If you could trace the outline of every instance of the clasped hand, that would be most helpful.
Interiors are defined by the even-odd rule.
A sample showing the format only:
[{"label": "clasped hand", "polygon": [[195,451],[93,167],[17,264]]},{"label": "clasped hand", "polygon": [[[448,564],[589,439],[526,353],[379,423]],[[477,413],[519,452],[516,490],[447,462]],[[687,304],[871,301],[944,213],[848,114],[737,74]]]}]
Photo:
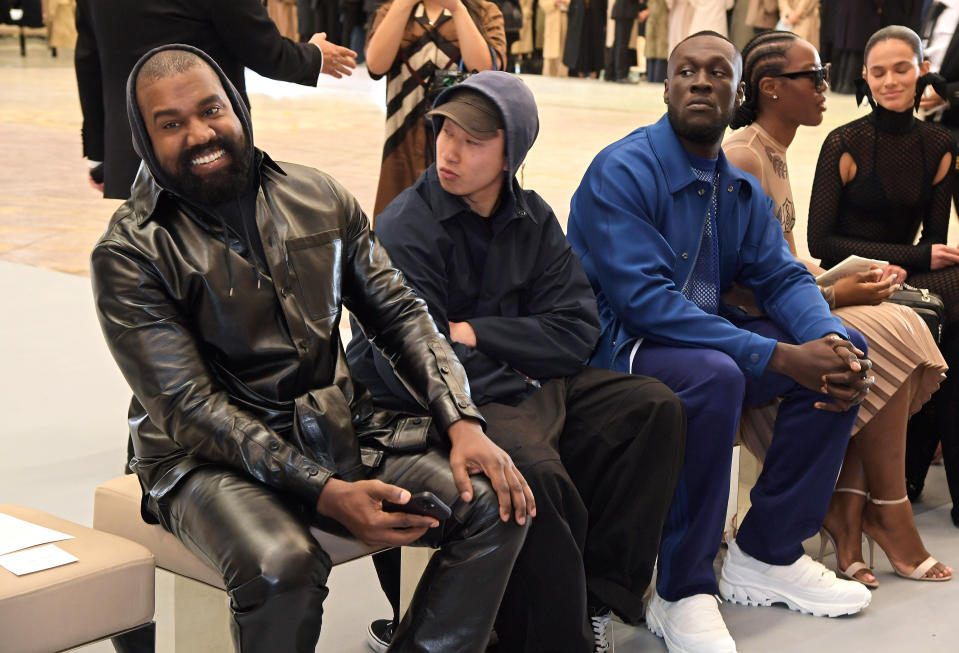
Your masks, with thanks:
[{"label": "clasped hand", "polygon": [[834,334],[799,345],[778,344],[769,365],[771,370],[788,376],[804,387],[826,394],[831,398],[831,402],[819,401],[814,404],[816,408],[840,413],[862,402],[875,382],[875,378],[869,374],[872,364],[854,344]]}]

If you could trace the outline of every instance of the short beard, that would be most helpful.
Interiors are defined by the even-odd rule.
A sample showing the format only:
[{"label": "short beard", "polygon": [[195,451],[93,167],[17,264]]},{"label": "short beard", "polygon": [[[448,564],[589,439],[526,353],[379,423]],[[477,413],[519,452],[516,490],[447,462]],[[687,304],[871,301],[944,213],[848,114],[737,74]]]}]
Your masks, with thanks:
[{"label": "short beard", "polygon": [[727,118],[721,119],[714,124],[696,125],[685,124],[680,119],[673,105],[669,103],[667,111],[668,120],[674,132],[680,137],[690,142],[703,145],[714,145],[720,143],[729,122]]},{"label": "short beard", "polygon": [[[247,139],[242,137],[234,141],[226,138],[218,137],[209,142],[186,150],[178,158],[175,172],[170,175],[171,183],[176,191],[186,198],[202,205],[217,205],[236,198],[246,189],[250,178],[250,169],[252,150]],[[203,178],[191,171],[191,160],[220,148],[224,150],[230,161],[229,166],[210,177]]]}]

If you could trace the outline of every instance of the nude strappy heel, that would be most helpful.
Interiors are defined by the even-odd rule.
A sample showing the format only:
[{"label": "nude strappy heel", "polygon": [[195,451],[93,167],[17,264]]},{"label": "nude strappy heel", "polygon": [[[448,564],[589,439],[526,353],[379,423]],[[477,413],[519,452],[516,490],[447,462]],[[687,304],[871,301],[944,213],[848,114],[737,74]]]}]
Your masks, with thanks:
[{"label": "nude strappy heel", "polygon": [[[837,576],[844,579],[858,582],[871,589],[879,588],[879,580],[867,581],[855,576],[863,570],[875,575],[871,568],[871,561],[869,566],[863,562],[855,561],[843,570],[839,568],[838,548],[835,537],[824,525],[820,527],[820,549],[816,558],[819,563],[823,561],[827,553],[827,543],[831,545],[836,559],[835,572]],[[848,493],[860,495],[870,499],[867,492],[853,488],[835,488],[834,493]],[[866,535],[870,548],[870,562],[873,557],[873,540]]]},{"label": "nude strappy heel", "polygon": [[[909,573],[904,572],[897,567],[887,552],[883,548],[883,551],[896,575],[907,579],[920,581],[941,582],[952,580],[952,575],[941,577],[927,577],[926,575],[930,569],[940,562],[932,556],[929,556]],[[875,499],[867,494],[867,500],[875,505],[894,505],[903,503],[909,500],[907,496],[894,500],[887,500]],[[874,562],[874,549],[873,545],[874,539],[867,535],[866,536],[870,544],[870,567]]]}]

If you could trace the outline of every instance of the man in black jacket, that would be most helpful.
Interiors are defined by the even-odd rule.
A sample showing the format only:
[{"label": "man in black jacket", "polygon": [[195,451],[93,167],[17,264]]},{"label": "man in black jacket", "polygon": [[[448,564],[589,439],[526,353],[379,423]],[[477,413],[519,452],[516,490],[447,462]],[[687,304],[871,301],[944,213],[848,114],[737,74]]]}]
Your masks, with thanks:
[{"label": "man in black jacket", "polygon": [[[369,544],[439,546],[397,631],[395,651],[483,651],[509,574],[535,509],[532,493],[510,458],[483,433],[483,419],[471,401],[463,368],[432,322],[424,304],[405,285],[370,232],[368,221],[353,197],[325,173],[291,164],[278,164],[253,146],[249,115],[240,95],[210,57],[190,46],[172,44],[148,53],[133,69],[128,86],[128,112],[137,150],[144,160],[130,199],[119,208],[93,253],[91,266],[97,311],[109,348],[134,393],[128,419],[136,455],[131,463],[143,487],[142,517],[167,529],[223,575],[233,613],[233,636],[239,652],[313,651],[319,635],[330,559],[310,534],[309,526],[349,532]],[[337,326],[344,306],[366,327],[422,402],[407,413],[379,409],[349,375]],[[384,511],[383,502],[407,503],[412,493],[429,490],[453,509],[447,520]]]},{"label": "man in black jacket", "polygon": [[205,51],[216,61],[250,107],[245,91],[244,66],[266,77],[306,85],[315,85],[321,72],[337,77],[348,75],[355,66],[355,52],[326,41],[325,34],[317,34],[307,43],[294,43],[281,36],[260,0],[179,0],[130,2],[125,0],[78,0],[75,64],[83,121],[82,133],[83,153],[92,170],[102,163],[102,181],[90,180],[107,198],[126,199],[141,160],[132,149],[131,135],[125,113],[125,84],[132,67],[143,54],[158,46],[173,43],[186,43]]},{"label": "man in black jacket", "polygon": [[[537,496],[537,514],[514,570],[495,626],[504,652],[579,653],[612,650],[610,609],[631,625],[642,620],[642,596],[650,580],[660,534],[683,455],[685,417],[676,397],[659,381],[584,367],[600,331],[593,291],[552,210],[538,194],[520,187],[514,176],[538,133],[537,109],[531,92],[521,80],[507,73],[486,70],[441,94],[431,115],[437,135],[437,162],[377,217],[376,234],[432,316],[466,370],[473,396],[487,422],[489,437],[511,454]],[[353,375],[379,399],[401,409],[414,403],[384,357],[376,353],[362,333],[351,341],[347,354]]]}]

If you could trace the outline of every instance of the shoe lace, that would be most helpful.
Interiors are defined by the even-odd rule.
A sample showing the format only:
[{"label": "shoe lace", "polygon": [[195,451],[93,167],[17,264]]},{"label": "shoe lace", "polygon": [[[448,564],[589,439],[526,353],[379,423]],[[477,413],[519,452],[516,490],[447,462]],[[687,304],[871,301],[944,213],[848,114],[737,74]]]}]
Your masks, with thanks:
[{"label": "shoe lace", "polygon": [[595,653],[613,653],[611,625],[611,613],[606,613],[608,614],[590,617],[591,626],[594,633],[594,649]]}]

